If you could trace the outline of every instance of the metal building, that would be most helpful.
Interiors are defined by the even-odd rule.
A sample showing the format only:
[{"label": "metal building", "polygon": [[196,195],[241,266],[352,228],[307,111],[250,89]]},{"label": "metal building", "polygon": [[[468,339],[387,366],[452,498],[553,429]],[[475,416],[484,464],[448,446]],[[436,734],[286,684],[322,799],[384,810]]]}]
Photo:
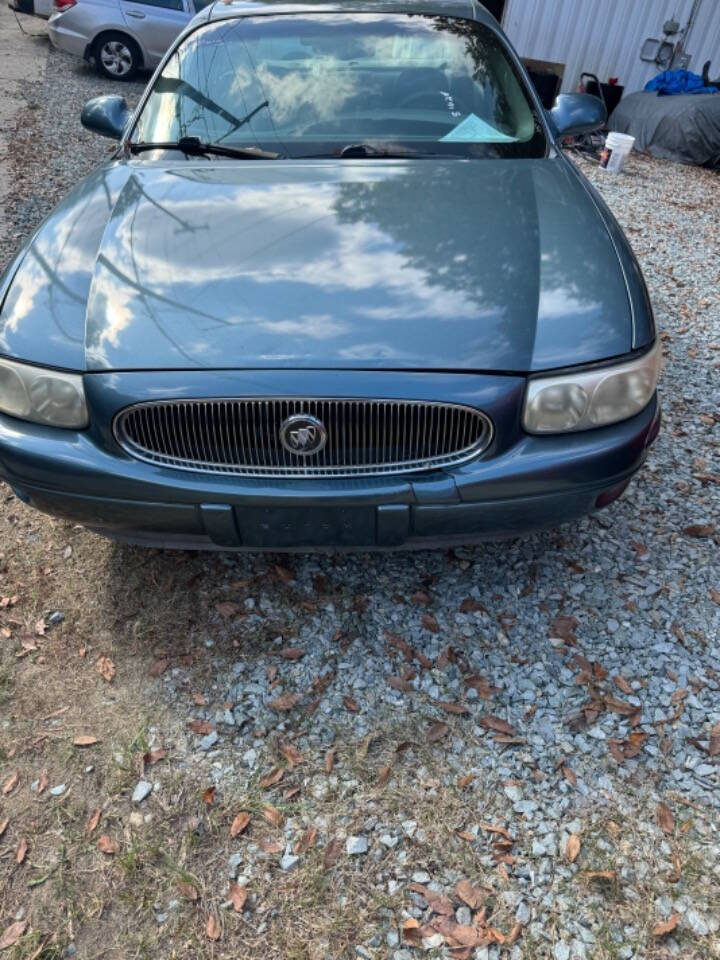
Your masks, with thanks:
[{"label": "metal building", "polygon": [[[669,40],[681,41],[684,52],[689,56],[688,68],[700,74],[704,61],[713,60],[711,76],[720,76],[720,0],[504,0],[501,24],[522,57],[565,64],[562,91],[576,90],[582,71],[593,72],[604,82],[610,77],[617,77],[627,93],[639,90],[664,67],[655,63],[642,60],[640,55],[646,38],[662,39],[665,21],[678,21],[680,32]],[[683,66],[686,62],[676,61],[673,66]]]}]

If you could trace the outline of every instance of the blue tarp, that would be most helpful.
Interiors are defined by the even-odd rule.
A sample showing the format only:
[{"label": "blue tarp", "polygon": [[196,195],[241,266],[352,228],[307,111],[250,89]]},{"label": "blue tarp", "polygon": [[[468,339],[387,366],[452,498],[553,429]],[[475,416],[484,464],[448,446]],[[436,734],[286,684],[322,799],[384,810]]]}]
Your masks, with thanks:
[{"label": "blue tarp", "polygon": [[644,89],[651,92],[655,91],[660,96],[686,94],[711,94],[719,92],[715,87],[705,86],[701,76],[690,71],[682,69],[668,70],[661,73],[646,84]]}]

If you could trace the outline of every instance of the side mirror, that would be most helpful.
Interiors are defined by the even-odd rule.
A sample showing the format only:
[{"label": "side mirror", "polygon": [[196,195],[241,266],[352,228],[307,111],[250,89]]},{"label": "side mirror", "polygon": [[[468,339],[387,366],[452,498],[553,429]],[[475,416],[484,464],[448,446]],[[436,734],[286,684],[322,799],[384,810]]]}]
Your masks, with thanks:
[{"label": "side mirror", "polygon": [[598,98],[588,94],[578,93],[560,94],[549,112],[550,119],[557,133],[562,136],[578,135],[595,131],[603,127],[607,120],[607,113],[604,103]]},{"label": "side mirror", "polygon": [[83,108],[81,115],[81,123],[87,129],[109,138],[117,140],[121,138],[131,116],[131,112],[124,98],[117,95],[109,95],[94,98],[87,102]]}]

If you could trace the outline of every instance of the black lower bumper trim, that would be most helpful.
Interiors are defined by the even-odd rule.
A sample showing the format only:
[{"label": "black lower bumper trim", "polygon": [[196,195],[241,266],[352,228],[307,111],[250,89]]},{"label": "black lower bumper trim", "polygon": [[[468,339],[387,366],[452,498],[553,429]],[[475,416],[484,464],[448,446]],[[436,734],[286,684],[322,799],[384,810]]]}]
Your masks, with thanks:
[{"label": "black lower bumper trim", "polygon": [[565,493],[471,503],[408,505],[401,504],[277,507],[272,505],[247,507],[228,504],[171,504],[85,497],[23,487],[15,490],[17,496],[35,508],[87,526],[110,537],[148,545],[250,550],[387,548],[463,542],[519,536],[575,519],[594,511],[597,499],[611,484]]}]

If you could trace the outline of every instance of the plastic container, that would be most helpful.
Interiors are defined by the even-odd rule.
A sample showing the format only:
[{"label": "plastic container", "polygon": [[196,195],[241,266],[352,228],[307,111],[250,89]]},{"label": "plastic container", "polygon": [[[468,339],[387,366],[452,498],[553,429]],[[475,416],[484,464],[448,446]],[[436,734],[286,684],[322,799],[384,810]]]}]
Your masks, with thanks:
[{"label": "plastic container", "polygon": [[600,166],[609,172],[614,173],[619,173],[622,169],[626,159],[632,150],[635,138],[629,135],[616,132],[610,132],[606,139],[605,145],[600,158]]}]

